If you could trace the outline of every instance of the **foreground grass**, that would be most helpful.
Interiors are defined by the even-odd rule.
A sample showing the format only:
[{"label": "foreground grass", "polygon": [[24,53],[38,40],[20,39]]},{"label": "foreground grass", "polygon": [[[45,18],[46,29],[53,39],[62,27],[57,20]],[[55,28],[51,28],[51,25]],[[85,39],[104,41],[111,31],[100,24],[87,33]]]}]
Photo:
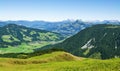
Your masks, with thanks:
[{"label": "foreground grass", "polygon": [[60,52],[55,52],[47,54],[42,55],[40,56],[36,56],[31,58],[25,59],[21,59],[5,58],[0,58],[0,71],[120,71],[120,60],[119,58],[106,60],[89,59],[85,58],[79,58],[70,54],[65,52],[62,52],[58,51]]}]

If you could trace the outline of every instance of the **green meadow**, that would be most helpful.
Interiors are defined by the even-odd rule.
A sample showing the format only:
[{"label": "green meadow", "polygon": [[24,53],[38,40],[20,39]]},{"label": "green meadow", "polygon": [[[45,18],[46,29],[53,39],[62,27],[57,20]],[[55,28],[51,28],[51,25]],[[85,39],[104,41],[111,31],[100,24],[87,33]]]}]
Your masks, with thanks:
[{"label": "green meadow", "polygon": [[120,71],[120,59],[118,58],[111,59],[105,60],[94,59],[86,58],[79,57],[72,55],[72,54],[61,51],[56,51],[58,52],[53,52],[46,54],[36,56],[26,59],[10,58],[0,58],[0,71]]},{"label": "green meadow", "polygon": [[0,48],[0,54],[9,53],[29,53],[33,52],[33,49],[40,48],[47,45],[54,43],[52,42],[51,42],[47,41],[49,42],[45,41],[40,41],[42,42],[37,41],[36,42],[22,43],[21,45],[15,46],[8,46],[8,48]]}]

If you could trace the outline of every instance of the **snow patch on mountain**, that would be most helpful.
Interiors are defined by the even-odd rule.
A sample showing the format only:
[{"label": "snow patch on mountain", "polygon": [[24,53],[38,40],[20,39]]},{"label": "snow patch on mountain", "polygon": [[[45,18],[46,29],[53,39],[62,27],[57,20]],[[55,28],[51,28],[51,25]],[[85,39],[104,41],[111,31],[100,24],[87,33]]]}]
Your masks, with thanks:
[{"label": "snow patch on mountain", "polygon": [[93,39],[90,39],[85,45],[80,48],[82,49],[91,48],[95,47],[94,46],[90,44]]}]

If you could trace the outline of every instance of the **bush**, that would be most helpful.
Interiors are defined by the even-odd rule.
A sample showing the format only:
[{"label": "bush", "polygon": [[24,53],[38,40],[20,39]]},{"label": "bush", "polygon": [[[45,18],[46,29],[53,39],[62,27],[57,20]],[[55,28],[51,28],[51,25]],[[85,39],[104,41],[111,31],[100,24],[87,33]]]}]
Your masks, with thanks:
[{"label": "bush", "polygon": [[18,58],[24,59],[28,58],[28,56],[24,54],[21,54],[16,57]]}]

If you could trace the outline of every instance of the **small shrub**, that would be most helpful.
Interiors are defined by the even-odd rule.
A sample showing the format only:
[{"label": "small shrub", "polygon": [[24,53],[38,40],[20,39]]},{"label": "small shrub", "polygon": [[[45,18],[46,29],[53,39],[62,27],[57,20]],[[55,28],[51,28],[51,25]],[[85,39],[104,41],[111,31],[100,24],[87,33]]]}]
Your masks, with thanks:
[{"label": "small shrub", "polygon": [[17,58],[24,59],[28,58],[28,56],[23,54],[21,54],[17,56]]}]

